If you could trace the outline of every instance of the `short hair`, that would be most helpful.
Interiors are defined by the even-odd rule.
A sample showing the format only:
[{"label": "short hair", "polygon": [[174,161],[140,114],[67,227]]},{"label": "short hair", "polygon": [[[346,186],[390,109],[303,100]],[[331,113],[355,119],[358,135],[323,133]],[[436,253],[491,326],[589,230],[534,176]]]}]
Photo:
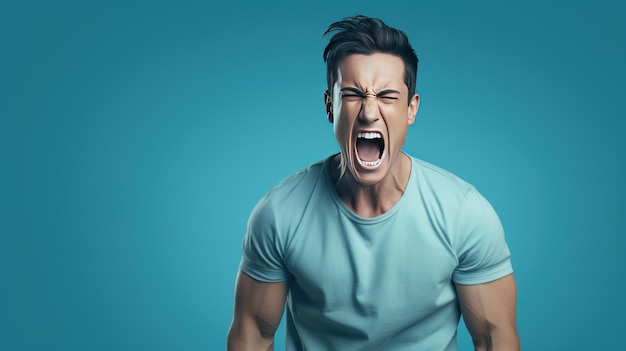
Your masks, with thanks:
[{"label": "short hair", "polygon": [[323,53],[323,58],[327,65],[327,81],[329,94],[332,93],[332,88],[337,79],[337,72],[338,66],[342,59],[352,54],[361,54],[368,55],[376,53],[385,53],[397,56],[403,60],[405,68],[404,81],[408,88],[409,103],[415,92],[418,58],[414,50],[409,43],[407,35],[403,31],[387,26],[382,20],[361,15],[345,18],[330,25],[323,35],[334,33],[330,39]]}]

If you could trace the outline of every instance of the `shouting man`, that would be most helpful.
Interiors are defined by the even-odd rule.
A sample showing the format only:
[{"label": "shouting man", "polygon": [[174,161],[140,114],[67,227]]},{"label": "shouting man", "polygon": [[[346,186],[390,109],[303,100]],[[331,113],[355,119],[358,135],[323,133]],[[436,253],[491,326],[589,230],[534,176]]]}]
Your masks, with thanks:
[{"label": "shouting man", "polygon": [[420,103],[415,88],[418,59],[404,32],[390,27],[377,18],[356,16],[331,24],[325,34],[332,34],[323,54],[327,67],[328,90],[324,94],[326,111],[341,151],[287,178],[272,188],[252,211],[243,243],[243,255],[236,285],[234,316],[228,335],[228,350],[267,350],[273,348],[274,336],[286,306],[286,350],[457,350],[457,328],[462,315],[477,350],[520,350],[516,327],[516,286],[502,226],[495,211],[473,186],[444,170],[402,152],[408,127],[413,124]]}]

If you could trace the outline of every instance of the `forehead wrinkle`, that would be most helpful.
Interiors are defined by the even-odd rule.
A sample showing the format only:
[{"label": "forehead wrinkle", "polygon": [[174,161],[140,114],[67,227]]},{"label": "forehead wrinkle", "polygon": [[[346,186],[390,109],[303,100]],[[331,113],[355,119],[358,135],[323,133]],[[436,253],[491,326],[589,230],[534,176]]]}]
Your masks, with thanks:
[{"label": "forehead wrinkle", "polygon": [[379,70],[374,76],[372,80],[373,82],[372,87],[376,87],[375,94],[386,90],[390,90],[401,91],[397,85],[398,84],[404,85],[403,77],[400,77],[400,82],[394,82],[395,80],[394,78],[390,77],[388,73],[384,70]]}]

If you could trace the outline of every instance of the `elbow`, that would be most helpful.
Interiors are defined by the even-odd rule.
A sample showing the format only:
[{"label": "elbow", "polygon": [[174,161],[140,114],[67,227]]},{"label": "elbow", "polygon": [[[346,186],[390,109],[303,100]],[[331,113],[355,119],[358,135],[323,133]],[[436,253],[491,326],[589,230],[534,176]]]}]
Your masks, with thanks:
[{"label": "elbow", "polygon": [[227,335],[227,351],[242,351],[273,350],[274,342],[274,333],[276,329],[271,330],[271,329],[262,328],[257,325],[252,325],[244,323],[233,323],[230,328]]},{"label": "elbow", "polygon": [[485,332],[480,335],[472,336],[475,351],[520,351],[520,343],[518,335],[515,328],[492,328],[494,327],[486,329]]}]

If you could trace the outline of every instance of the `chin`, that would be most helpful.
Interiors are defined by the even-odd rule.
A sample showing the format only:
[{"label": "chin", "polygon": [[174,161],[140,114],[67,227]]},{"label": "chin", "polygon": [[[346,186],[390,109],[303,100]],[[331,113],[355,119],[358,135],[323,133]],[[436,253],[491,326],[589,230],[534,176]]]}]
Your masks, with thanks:
[{"label": "chin", "polygon": [[357,183],[368,186],[375,185],[383,181],[389,172],[389,159],[386,153],[383,153],[380,159],[373,162],[371,161],[363,161],[356,157],[351,164],[350,172],[352,176]]}]

